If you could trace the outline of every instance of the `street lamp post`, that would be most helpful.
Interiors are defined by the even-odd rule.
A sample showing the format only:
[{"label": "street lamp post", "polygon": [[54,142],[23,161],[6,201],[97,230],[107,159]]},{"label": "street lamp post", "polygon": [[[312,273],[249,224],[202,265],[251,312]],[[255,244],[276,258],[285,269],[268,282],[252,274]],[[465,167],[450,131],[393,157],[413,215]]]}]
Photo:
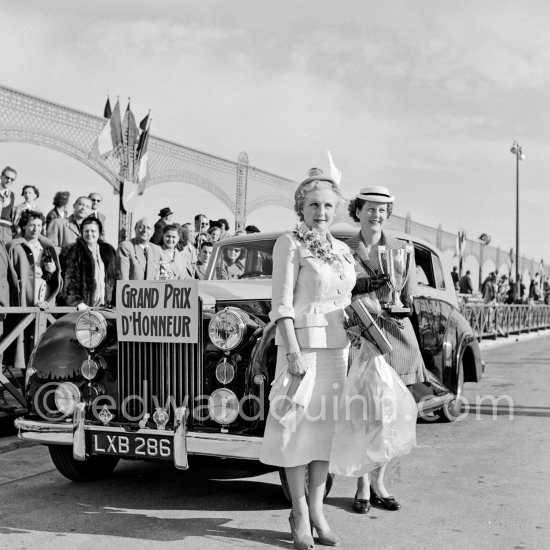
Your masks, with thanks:
[{"label": "street lamp post", "polygon": [[483,232],[478,239],[480,243],[480,252],[479,275],[479,288],[483,295],[483,288],[482,284],[483,282],[482,275],[482,271],[484,259],[484,251],[486,246],[488,246],[491,240],[491,236]]},{"label": "street lamp post", "polygon": [[516,235],[515,268],[516,302],[519,302],[521,298],[520,293],[521,287],[519,277],[519,161],[526,159],[522,152],[522,148],[515,140],[511,148],[511,153],[515,155],[516,159]]}]

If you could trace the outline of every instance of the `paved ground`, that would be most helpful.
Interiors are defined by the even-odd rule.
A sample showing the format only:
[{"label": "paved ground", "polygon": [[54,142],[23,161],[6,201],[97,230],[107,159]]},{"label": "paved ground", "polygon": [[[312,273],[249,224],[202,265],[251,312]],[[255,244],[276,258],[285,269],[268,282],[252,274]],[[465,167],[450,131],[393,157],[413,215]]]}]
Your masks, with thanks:
[{"label": "paved ground", "polygon": [[[467,385],[468,413],[462,421],[451,424],[418,424],[418,448],[400,464],[400,480],[395,481],[391,489],[403,504],[403,511],[393,512],[373,509],[367,516],[359,516],[349,510],[354,490],[354,480],[338,478],[326,504],[327,517],[343,540],[342,548],[395,549],[550,549],[550,474],[548,466],[550,455],[550,399],[550,336],[544,335],[503,346],[483,345],[487,369],[482,384]],[[204,459],[194,462],[188,472],[178,472],[167,466],[151,463],[124,463],[109,480],[90,484],[77,484],[66,481],[51,467],[46,448],[36,446],[0,453],[0,549],[16,549],[146,549],[292,548],[288,532],[288,506],[281,495],[277,473],[240,463]]]}]

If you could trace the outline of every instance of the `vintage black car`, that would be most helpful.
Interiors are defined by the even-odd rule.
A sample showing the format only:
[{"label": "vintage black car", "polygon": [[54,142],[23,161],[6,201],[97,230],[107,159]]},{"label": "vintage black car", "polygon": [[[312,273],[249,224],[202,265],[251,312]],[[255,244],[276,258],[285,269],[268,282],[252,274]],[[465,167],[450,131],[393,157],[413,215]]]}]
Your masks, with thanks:
[{"label": "vintage black car", "polygon": [[[196,343],[183,343],[176,334],[170,342],[150,342],[145,334],[139,341],[121,341],[117,334],[116,311],[99,309],[66,314],[47,329],[35,349],[27,369],[26,391],[29,407],[29,415],[16,421],[20,436],[48,445],[52,460],[61,474],[74,481],[95,479],[110,473],[120,459],[164,460],[183,470],[188,467],[187,455],[204,455],[257,460],[268,408],[268,395],[275,368],[274,326],[269,320],[273,245],[279,233],[262,233],[230,238],[217,243],[204,280],[198,282],[198,333]],[[440,252],[427,243],[407,235],[393,234],[413,244],[417,268],[418,294],[415,298],[412,318],[426,365],[432,376],[430,383],[414,390],[420,413],[452,422],[459,413],[464,382],[478,382],[482,375],[482,363],[478,343],[471,328],[458,310],[455,290],[449,273],[443,269]],[[238,266],[229,271],[223,261],[228,253],[238,256]],[[336,237],[345,240],[353,235],[353,229],[333,232]],[[166,285],[170,282],[155,282],[150,285]]]}]

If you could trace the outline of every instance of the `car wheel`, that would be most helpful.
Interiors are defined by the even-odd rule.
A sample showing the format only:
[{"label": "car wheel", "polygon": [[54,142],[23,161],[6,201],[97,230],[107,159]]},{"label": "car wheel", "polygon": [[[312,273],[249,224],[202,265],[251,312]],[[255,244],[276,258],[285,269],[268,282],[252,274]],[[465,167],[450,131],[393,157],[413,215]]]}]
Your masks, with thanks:
[{"label": "car wheel", "polygon": [[456,389],[455,394],[453,399],[445,404],[442,408],[440,418],[444,422],[453,422],[462,415],[461,411],[463,403],[464,372],[462,357],[458,366]]},{"label": "car wheel", "polygon": [[[288,482],[285,469],[283,468],[279,468],[279,475],[282,488],[285,498],[291,503],[291,497],[288,485]],[[334,474],[327,474],[327,475],[324,499],[327,497],[333,485],[334,478]],[[305,492],[307,498],[308,495],[308,470],[306,467]]]},{"label": "car wheel", "polygon": [[109,456],[100,456],[92,455],[85,461],[78,461],[74,459],[72,447],[63,445],[49,445],[48,447],[52,461],[59,472],[64,476],[70,480],[78,482],[83,482],[96,480],[110,475],[119,461],[119,457]]}]

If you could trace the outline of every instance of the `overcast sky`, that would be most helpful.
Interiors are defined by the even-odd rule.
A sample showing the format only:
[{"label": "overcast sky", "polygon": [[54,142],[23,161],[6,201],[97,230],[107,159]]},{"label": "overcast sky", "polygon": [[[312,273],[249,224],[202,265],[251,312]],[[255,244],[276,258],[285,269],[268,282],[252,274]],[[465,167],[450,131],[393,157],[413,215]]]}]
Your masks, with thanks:
[{"label": "overcast sky", "polygon": [[[548,238],[550,231],[548,172],[550,167],[550,5],[547,1],[513,2],[502,0],[466,1],[424,0],[370,1],[285,0],[109,1],[2,0],[0,15],[1,84],[101,116],[106,96],[130,97],[137,120],[152,108],[152,134],[232,160],[245,150],[254,166],[297,180],[313,165],[326,166],[325,149],[330,149],[343,175],[344,194],[351,197],[362,185],[386,185],[396,196],[396,214],[411,213],[413,220],[455,232],[463,227],[474,240],[485,231],[506,251],[515,243],[515,160],[509,149],[516,138],[522,146],[527,159],[520,164],[521,252],[550,261]],[[68,188],[76,195],[96,188],[103,192],[114,238],[116,200],[107,183],[90,170],[59,153],[29,145],[0,143],[0,165],[11,164],[19,170],[19,183],[34,183],[42,190],[41,204],[48,209],[55,190]],[[138,214],[155,213],[168,202],[178,207],[177,221],[187,221],[201,209],[214,218],[230,214],[221,203],[207,193],[181,184],[164,184],[148,191],[138,206]],[[248,220],[264,229],[291,227],[294,218],[290,210],[265,208],[252,214]]]}]

